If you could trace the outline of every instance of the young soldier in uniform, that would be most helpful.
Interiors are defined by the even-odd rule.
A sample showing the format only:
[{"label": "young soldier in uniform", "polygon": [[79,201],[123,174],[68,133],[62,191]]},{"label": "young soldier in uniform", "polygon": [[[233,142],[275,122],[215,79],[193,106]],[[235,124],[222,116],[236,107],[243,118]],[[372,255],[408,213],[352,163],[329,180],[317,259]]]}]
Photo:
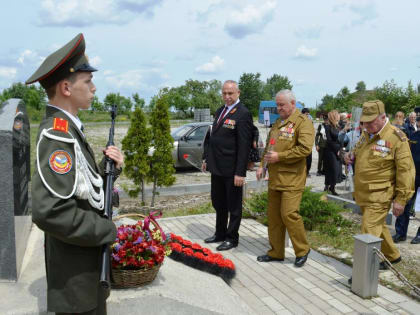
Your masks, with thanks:
[{"label": "young soldier in uniform", "polygon": [[[306,237],[303,221],[299,213],[299,207],[306,180],[306,157],[311,153],[314,142],[314,129],[312,121],[296,109],[296,99],[291,90],[282,90],[276,94],[277,109],[280,117],[272,127],[270,131],[266,148],[263,157],[268,164],[269,179],[268,188],[268,233],[271,249],[264,255],[258,256],[257,260],[261,262],[278,261],[283,261],[285,257],[285,234],[287,229],[294,248],[296,257],[295,266],[302,267],[305,263],[310,250]],[[257,180],[261,179],[263,171],[262,165],[257,171]],[[267,149],[272,142],[271,149]]]},{"label": "young soldier in uniform", "polygon": [[[97,70],[90,66],[84,53],[85,43],[83,35],[79,34],[67,44],[46,58],[37,71],[27,80],[27,84],[39,81],[46,91],[49,99],[45,118],[40,124],[36,150],[37,165],[32,181],[32,197],[33,221],[45,234],[45,254],[47,285],[47,306],[49,311],[59,314],[106,314],[106,299],[110,292],[101,288],[99,284],[101,253],[101,247],[114,241],[116,237],[116,228],[111,221],[103,217],[104,202],[103,179],[103,164],[98,167],[91,149],[85,138],[82,125],[77,115],[79,109],[88,109],[93,99],[96,88],[92,81],[92,72]],[[110,146],[104,150],[104,154],[116,162],[117,175],[121,172],[124,157],[116,146]]]},{"label": "young soldier in uniform", "polygon": [[[401,256],[393,241],[386,225],[385,220],[391,206],[394,215],[398,216],[403,213],[405,205],[412,195],[414,191],[415,168],[411,154],[408,140],[403,131],[396,127],[392,126],[386,116],[384,104],[379,100],[365,102],[363,106],[361,120],[364,130],[353,151],[353,157],[350,153],[345,156],[346,163],[354,163],[355,174],[354,179],[354,197],[356,202],[362,210],[362,233],[370,234],[383,239],[381,249],[386,258],[392,263],[401,262]],[[380,270],[388,269],[386,265],[382,262],[380,266]]]}]

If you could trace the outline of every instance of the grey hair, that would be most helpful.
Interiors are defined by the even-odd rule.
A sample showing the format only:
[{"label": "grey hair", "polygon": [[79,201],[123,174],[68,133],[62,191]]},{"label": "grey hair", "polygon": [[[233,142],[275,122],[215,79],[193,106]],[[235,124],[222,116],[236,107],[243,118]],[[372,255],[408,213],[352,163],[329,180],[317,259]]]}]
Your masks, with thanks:
[{"label": "grey hair", "polygon": [[234,84],[236,87],[238,91],[239,89],[239,87],[237,82],[233,80],[227,80],[223,83],[223,87],[225,84]]},{"label": "grey hair", "polygon": [[283,95],[287,98],[289,102],[294,101],[296,102],[296,98],[294,94],[291,90],[287,89],[284,89],[280,90],[280,91],[276,93],[276,98],[281,95]]},{"label": "grey hair", "polygon": [[412,112],[408,115],[410,116],[413,115],[417,116],[416,112]]}]

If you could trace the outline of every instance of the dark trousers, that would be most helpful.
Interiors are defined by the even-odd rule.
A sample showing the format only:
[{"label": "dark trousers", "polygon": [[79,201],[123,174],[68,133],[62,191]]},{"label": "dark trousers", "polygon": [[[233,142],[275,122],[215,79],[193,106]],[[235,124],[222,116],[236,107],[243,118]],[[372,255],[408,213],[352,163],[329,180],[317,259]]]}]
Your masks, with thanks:
[{"label": "dark trousers", "polygon": [[318,155],[318,161],[317,172],[322,173],[324,172],[323,162],[324,148],[319,148]]},{"label": "dark trousers", "polygon": [[233,242],[234,243],[238,243],[239,237],[239,230],[242,214],[242,187],[238,187],[234,186],[234,177],[224,177],[211,174],[211,196],[212,204],[216,212],[216,230],[215,234],[218,238]]},{"label": "dark trousers", "polygon": [[312,151],[306,158],[307,173],[308,175],[311,167],[312,161]]},{"label": "dark trousers", "polygon": [[415,190],[414,194],[411,199],[407,202],[406,206],[405,206],[403,214],[402,214],[396,218],[395,226],[396,234],[401,235],[399,236],[405,237],[407,236],[407,232],[410,219],[410,210],[414,204],[417,191],[417,190],[420,185],[420,181],[416,180],[415,185]]}]

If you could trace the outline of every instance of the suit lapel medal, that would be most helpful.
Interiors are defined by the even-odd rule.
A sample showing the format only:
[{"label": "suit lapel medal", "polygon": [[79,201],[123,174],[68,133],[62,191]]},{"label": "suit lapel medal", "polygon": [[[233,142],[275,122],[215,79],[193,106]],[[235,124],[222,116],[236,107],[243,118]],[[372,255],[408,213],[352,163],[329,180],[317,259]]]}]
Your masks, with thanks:
[{"label": "suit lapel medal", "polygon": [[231,119],[225,119],[225,122],[224,120],[223,126],[224,128],[235,129],[236,121]]}]

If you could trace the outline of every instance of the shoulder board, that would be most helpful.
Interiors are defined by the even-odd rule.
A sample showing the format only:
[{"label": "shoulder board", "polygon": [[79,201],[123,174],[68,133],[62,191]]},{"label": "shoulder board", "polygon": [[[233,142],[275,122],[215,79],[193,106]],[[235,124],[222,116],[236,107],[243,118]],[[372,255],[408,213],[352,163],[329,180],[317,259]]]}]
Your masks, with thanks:
[{"label": "shoulder board", "polygon": [[400,140],[404,142],[407,141],[407,138],[404,132],[399,129],[400,128],[395,127],[393,128],[395,133],[400,139]]},{"label": "shoulder board", "polygon": [[68,121],[64,119],[56,117],[53,121],[53,130],[59,131],[67,133],[68,131]]}]

